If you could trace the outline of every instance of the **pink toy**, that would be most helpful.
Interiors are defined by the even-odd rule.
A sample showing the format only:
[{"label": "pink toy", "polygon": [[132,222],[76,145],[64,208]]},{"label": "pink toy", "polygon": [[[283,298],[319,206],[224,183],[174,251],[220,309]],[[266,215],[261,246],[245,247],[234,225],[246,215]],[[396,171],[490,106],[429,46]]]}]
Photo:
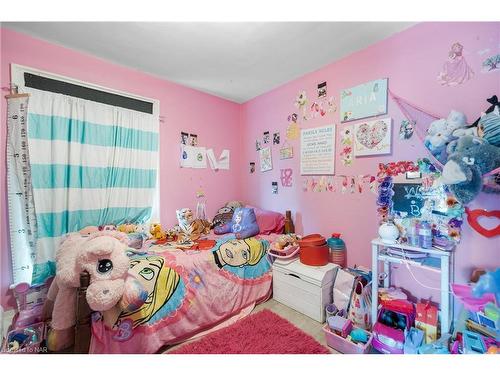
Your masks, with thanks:
[{"label": "pink toy", "polygon": [[403,354],[404,350],[405,335],[405,331],[409,330],[414,324],[415,316],[415,312],[413,304],[406,300],[392,300],[388,301],[382,301],[382,305],[379,311],[377,321],[374,325],[372,330],[373,336],[372,344],[375,349],[382,353],[393,354]]},{"label": "pink toy", "polygon": [[351,321],[343,317],[336,315],[335,316],[329,317],[328,320],[328,324],[331,330],[338,335],[339,335],[344,338],[348,336],[351,331],[353,326]]},{"label": "pink toy", "polygon": [[[129,260],[125,253],[127,249],[127,235],[114,231],[95,232],[88,237],[83,237],[78,233],[70,234],[62,244],[56,253],[56,276],[49,290],[45,307],[47,316],[52,316],[51,329],[48,336],[48,346],[50,350],[59,351],[72,344],[72,328],[75,323],[76,291],[79,284],[80,272],[87,271],[90,275],[91,281],[86,293],[87,302],[93,311],[105,311],[110,309],[122,300],[127,304],[136,307],[142,304],[136,300],[138,295],[143,297],[142,293],[137,293],[137,284],[128,276]],[[130,292],[133,296],[127,296]]]},{"label": "pink toy", "polygon": [[53,279],[54,278],[48,278],[44,284],[35,285],[31,286],[27,283],[21,283],[16,285],[13,289],[13,293],[17,303],[17,312],[13,319],[11,328],[17,329],[26,327],[42,321],[43,319],[43,304],[47,297],[48,290]]},{"label": "pink toy", "polygon": [[452,291],[455,296],[462,302],[467,309],[476,312],[484,309],[484,306],[489,302],[495,302],[495,297],[493,293],[486,293],[479,297],[474,297],[472,290],[472,286],[460,284],[452,284]]}]

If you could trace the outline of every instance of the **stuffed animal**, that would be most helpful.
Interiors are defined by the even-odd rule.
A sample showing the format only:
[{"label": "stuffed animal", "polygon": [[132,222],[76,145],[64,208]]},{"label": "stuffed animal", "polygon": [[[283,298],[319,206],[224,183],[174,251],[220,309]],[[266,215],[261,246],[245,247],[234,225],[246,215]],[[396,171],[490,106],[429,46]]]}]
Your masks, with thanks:
[{"label": "stuffed animal", "polygon": [[446,119],[439,119],[432,122],[428,130],[424,141],[425,145],[437,159],[443,163],[445,163],[449,154],[447,151],[447,146],[457,138],[458,134],[454,134],[467,126],[466,116],[462,113],[452,109]]},{"label": "stuffed animal", "polygon": [[88,236],[94,233],[99,231],[99,227],[97,226],[87,226],[83,228],[78,232],[82,235]]},{"label": "stuffed animal", "polygon": [[182,209],[176,210],[177,220],[178,218],[178,224],[175,228],[178,235],[178,242],[183,243],[190,241],[194,241],[198,240],[201,236],[210,233],[211,225],[208,221],[200,219],[194,219],[193,216],[192,210],[188,208],[184,208]]},{"label": "stuffed animal", "polygon": [[[487,100],[488,103],[490,103],[490,106],[483,112],[486,114],[487,114],[495,110],[495,108],[500,108],[500,102],[498,101],[498,97],[495,95],[494,95],[488,99]],[[479,117],[471,126],[472,127],[477,127],[479,123],[480,119]]]},{"label": "stuffed animal", "polygon": [[298,244],[298,240],[300,240],[300,236],[297,235],[293,233],[288,233],[290,234],[285,234],[281,235],[275,240],[274,244],[276,248],[282,250],[289,246],[297,245]]},{"label": "stuffed animal", "polygon": [[500,107],[496,106],[494,110],[488,113],[483,115],[480,119],[478,123],[478,129],[477,127],[478,136],[484,139],[490,144],[495,146],[500,147]]},{"label": "stuffed animal", "polygon": [[229,233],[234,233],[237,239],[243,239],[251,237],[257,235],[260,231],[254,210],[251,208],[247,208],[241,207],[235,209],[231,222],[225,224],[214,228],[214,233],[219,235]]},{"label": "stuffed animal", "polygon": [[452,133],[448,130],[447,125],[446,119],[438,119],[431,123],[424,141],[426,147],[438,160],[442,161],[445,157],[445,152],[447,144],[452,140]]},{"label": "stuffed animal", "polygon": [[51,316],[51,330],[48,337],[48,346],[50,350],[58,351],[72,345],[76,318],[76,293],[79,286],[80,273],[84,271],[88,272],[90,276],[90,284],[86,292],[86,300],[93,311],[106,311],[119,304],[121,308],[135,308],[142,305],[147,297],[147,293],[138,290],[137,280],[128,274],[129,266],[129,258],[125,255],[128,239],[125,234],[115,231],[101,231],[93,234],[89,237],[83,237],[78,233],[71,234],[67,237],[56,252],[56,275],[50,287],[44,309],[45,318]]},{"label": "stuffed animal", "polygon": [[158,241],[163,241],[167,240],[167,236],[166,232],[162,229],[160,224],[158,223],[152,223],[150,227],[150,233],[153,237],[155,239]]},{"label": "stuffed animal", "polygon": [[480,138],[468,136],[464,136],[459,139],[457,143],[443,168],[441,182],[449,186],[450,190],[462,204],[466,204],[473,200],[482,189],[482,176],[500,167],[500,148],[489,144]]},{"label": "stuffed animal", "polygon": [[126,234],[133,233],[136,231],[136,225],[134,224],[130,224],[122,224],[117,227],[117,230]]}]

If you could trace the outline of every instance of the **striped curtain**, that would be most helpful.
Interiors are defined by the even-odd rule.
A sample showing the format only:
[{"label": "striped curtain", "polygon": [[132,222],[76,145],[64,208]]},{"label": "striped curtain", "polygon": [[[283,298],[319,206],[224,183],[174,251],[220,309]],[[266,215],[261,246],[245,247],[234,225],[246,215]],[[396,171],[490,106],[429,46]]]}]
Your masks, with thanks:
[{"label": "striped curtain", "polygon": [[68,233],[81,230],[84,226],[129,223],[143,223],[149,220],[156,197],[158,162],[159,121],[157,116],[54,93],[28,88],[23,88],[30,96],[28,111],[28,140],[34,200],[37,222],[37,254],[33,271],[33,285],[55,274],[54,254],[63,236]]}]

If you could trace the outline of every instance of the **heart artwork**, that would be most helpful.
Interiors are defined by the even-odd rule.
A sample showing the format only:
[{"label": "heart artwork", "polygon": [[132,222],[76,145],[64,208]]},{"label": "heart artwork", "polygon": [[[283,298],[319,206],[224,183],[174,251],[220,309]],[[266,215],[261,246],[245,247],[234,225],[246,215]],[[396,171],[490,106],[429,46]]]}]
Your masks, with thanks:
[{"label": "heart artwork", "polygon": [[358,142],[367,148],[372,149],[378,145],[386,136],[388,131],[388,127],[385,121],[380,120],[374,122],[370,124],[366,123],[359,125],[357,130],[356,135]]},{"label": "heart artwork", "polygon": [[470,210],[466,207],[467,218],[469,225],[476,231],[482,235],[489,238],[500,235],[500,223],[495,227],[491,229],[484,228],[479,222],[479,218],[482,217],[491,218],[495,218],[500,220],[500,211],[496,210],[497,211],[489,211],[481,209]]}]

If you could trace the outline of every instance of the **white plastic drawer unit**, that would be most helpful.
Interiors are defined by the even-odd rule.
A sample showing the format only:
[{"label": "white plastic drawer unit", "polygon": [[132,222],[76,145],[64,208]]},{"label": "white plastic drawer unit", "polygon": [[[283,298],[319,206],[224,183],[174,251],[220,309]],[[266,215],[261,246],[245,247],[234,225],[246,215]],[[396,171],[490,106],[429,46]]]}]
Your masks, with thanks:
[{"label": "white plastic drawer unit", "polygon": [[298,259],[290,263],[275,261],[273,265],[273,299],[302,313],[321,323],[325,321],[325,306],[332,302],[332,290],[333,282],[338,266],[332,263],[320,267],[304,265]]}]

